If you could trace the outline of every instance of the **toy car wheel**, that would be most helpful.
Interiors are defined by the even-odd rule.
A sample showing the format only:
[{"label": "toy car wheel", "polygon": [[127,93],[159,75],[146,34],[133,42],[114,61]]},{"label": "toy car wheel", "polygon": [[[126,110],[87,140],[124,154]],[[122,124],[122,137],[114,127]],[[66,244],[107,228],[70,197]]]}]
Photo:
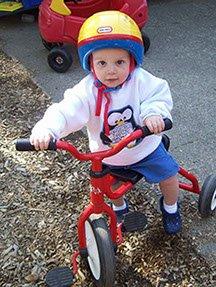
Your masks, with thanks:
[{"label": "toy car wheel", "polygon": [[150,44],[150,38],[143,32],[142,31],[142,36],[144,48],[144,54],[149,50]]},{"label": "toy car wheel", "polygon": [[200,213],[202,217],[206,217],[210,215],[212,215],[215,210],[216,206],[216,177],[215,175],[211,175],[207,177],[202,187],[199,197],[198,208]]},{"label": "toy car wheel", "polygon": [[87,250],[88,252],[87,263],[96,286],[99,287],[110,287],[114,286],[115,278],[115,260],[114,249],[109,230],[107,226],[106,222],[104,218],[101,217],[96,219],[88,219],[85,224],[86,240]]},{"label": "toy car wheel", "polygon": [[49,51],[53,48],[56,47],[60,47],[64,44],[62,43],[48,42],[41,37],[42,43],[45,48]]},{"label": "toy car wheel", "polygon": [[48,56],[48,63],[51,68],[57,72],[61,73],[65,72],[69,69],[72,64],[73,60],[71,53],[64,47],[55,47],[53,48],[52,48]]}]

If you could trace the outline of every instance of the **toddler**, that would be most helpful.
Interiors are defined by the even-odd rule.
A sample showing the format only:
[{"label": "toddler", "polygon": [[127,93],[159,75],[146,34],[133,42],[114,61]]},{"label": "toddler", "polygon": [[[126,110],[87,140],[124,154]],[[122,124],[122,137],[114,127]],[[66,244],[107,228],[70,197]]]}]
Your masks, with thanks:
[{"label": "toddler", "polygon": [[[89,140],[89,145],[91,152],[101,151],[108,149],[139,126],[146,125],[153,134],[143,139],[137,140],[130,144],[119,153],[109,158],[104,159],[104,163],[114,168],[122,168],[134,170],[142,174],[148,183],[159,183],[162,196],[160,200],[160,208],[162,213],[164,230],[169,234],[175,234],[181,230],[181,220],[178,202],[179,185],[177,177],[179,166],[163,146],[161,133],[164,128],[163,118],[171,118],[170,112],[173,105],[170,90],[166,81],[154,76],[140,67],[143,60],[144,50],[141,33],[136,23],[127,15],[118,11],[103,11],[95,14],[86,20],[81,27],[78,40],[78,51],[81,64],[84,70],[89,71],[88,75],[72,88],[65,91],[64,98],[61,102],[52,104],[45,113],[43,118],[36,124],[31,133],[30,140],[36,149],[46,149],[51,138],[61,138],[86,126]],[[112,206],[119,222],[124,214],[129,211],[127,200],[122,197],[112,201]]]}]

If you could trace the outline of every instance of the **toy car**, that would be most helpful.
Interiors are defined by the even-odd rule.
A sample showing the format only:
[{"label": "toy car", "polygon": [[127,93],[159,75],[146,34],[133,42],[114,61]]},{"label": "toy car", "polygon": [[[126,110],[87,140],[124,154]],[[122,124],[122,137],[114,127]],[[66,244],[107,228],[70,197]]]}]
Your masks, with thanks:
[{"label": "toy car", "polygon": [[[72,55],[64,44],[71,44],[76,46],[80,27],[84,21],[94,13],[106,10],[118,10],[127,14],[135,20],[141,31],[148,19],[148,15],[147,0],[115,0],[111,1],[105,0],[75,0],[71,1],[57,0],[43,0],[39,8],[39,28],[43,44],[50,51],[48,57],[48,63],[51,68],[58,72],[64,72],[68,70],[73,61]],[[143,38],[145,51],[149,50],[150,41],[147,35],[142,32],[142,36]]]},{"label": "toy car", "polygon": [[30,9],[33,9],[38,7],[42,0],[23,0],[17,1],[13,0],[15,1],[0,1],[0,17],[12,14],[26,11]]}]

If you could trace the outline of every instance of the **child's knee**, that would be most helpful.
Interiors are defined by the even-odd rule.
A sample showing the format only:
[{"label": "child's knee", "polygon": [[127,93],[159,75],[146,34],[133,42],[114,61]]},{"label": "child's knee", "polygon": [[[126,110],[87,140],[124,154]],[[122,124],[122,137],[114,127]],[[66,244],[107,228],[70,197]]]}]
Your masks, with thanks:
[{"label": "child's knee", "polygon": [[178,182],[177,174],[175,175],[170,177],[160,182],[160,184],[164,185],[177,184]]}]

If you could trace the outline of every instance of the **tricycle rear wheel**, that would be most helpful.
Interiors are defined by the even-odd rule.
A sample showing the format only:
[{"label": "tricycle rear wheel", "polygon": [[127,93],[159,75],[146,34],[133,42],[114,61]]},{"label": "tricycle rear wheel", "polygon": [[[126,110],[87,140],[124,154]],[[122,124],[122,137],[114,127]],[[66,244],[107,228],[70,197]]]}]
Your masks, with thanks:
[{"label": "tricycle rear wheel", "polygon": [[207,217],[213,214],[215,210],[216,206],[216,175],[209,175],[205,180],[200,193],[199,197],[198,208],[200,213],[202,217]]},{"label": "tricycle rear wheel", "polygon": [[96,286],[99,287],[113,287],[115,280],[115,259],[114,248],[113,243],[111,239],[110,233],[105,220],[103,217],[95,219],[88,219],[85,224],[86,240],[87,250],[88,252],[87,263]]}]

